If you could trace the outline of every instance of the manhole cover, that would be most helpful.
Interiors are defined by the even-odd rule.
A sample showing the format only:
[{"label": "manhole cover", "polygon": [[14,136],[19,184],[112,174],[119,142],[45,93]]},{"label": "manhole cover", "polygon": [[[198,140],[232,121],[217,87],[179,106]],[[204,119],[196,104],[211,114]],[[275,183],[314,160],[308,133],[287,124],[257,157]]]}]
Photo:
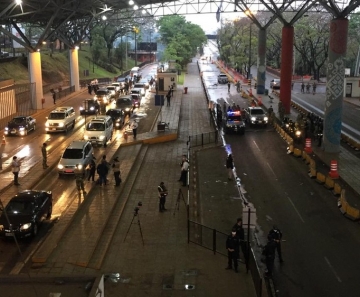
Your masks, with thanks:
[{"label": "manhole cover", "polygon": [[172,290],[173,289],[173,285],[169,284],[164,284],[163,286],[163,290]]},{"label": "manhole cover", "polygon": [[195,285],[187,284],[185,284],[184,288],[185,286],[185,290],[194,290],[195,289]]}]

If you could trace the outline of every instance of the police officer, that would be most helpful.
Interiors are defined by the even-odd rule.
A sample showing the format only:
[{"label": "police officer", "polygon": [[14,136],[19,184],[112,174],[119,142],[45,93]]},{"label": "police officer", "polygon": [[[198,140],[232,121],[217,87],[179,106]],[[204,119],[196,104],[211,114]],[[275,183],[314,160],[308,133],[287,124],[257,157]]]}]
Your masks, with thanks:
[{"label": "police officer", "polygon": [[113,172],[115,180],[115,185],[116,187],[120,186],[121,182],[120,173],[120,163],[118,158],[117,155],[114,159],[114,162],[112,166],[113,170]]},{"label": "police officer", "polygon": [[[247,248],[245,240],[245,236],[243,227],[242,222],[242,218],[238,218],[236,223],[233,227],[232,229],[236,231],[236,236],[238,237],[240,246],[245,259],[247,258],[246,253],[246,248]],[[239,257],[240,255],[240,249],[239,251]]]},{"label": "police officer", "polygon": [[79,193],[79,195],[82,190],[84,196],[86,193],[84,187],[84,180],[85,172],[83,166],[79,164],[77,164],[74,171],[76,182],[76,186]]},{"label": "police officer", "polygon": [[232,230],[231,234],[227,237],[226,244],[226,248],[228,252],[228,266],[225,268],[228,270],[232,269],[232,263],[234,263],[234,267],[236,274],[238,271],[238,267],[239,247],[239,239],[236,235],[236,229],[232,229]]},{"label": "police officer", "polygon": [[45,143],[43,143],[41,150],[42,151],[43,163],[43,169],[45,169],[49,167],[47,164],[47,144]]},{"label": "police officer", "polygon": [[274,228],[270,230],[268,235],[272,237],[275,243],[276,248],[279,258],[280,263],[284,262],[282,258],[281,247],[282,231],[281,233],[280,228],[279,230],[275,224],[273,227]]},{"label": "police officer", "polygon": [[159,212],[162,212],[168,209],[165,208],[166,197],[168,194],[168,192],[165,186],[164,182],[161,182],[159,186],[158,185],[159,199]]},{"label": "police officer", "polygon": [[92,157],[92,158],[89,165],[89,171],[88,180],[89,182],[91,178],[94,183],[95,179],[96,165],[95,161],[96,159],[93,154]]},{"label": "police officer", "polygon": [[271,277],[272,275],[274,264],[275,257],[276,243],[271,235],[268,235],[268,241],[262,253],[265,257],[265,261],[267,269],[266,275],[267,277]]}]

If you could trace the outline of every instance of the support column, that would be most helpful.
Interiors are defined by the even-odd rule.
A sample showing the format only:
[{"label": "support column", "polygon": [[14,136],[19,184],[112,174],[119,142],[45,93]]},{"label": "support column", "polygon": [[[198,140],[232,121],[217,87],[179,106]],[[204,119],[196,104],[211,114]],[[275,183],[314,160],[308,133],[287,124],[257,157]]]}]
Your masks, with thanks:
[{"label": "support column", "polygon": [[344,62],[344,58],[346,54],[348,30],[348,20],[344,18],[338,18],[331,21],[330,26],[330,36],[328,56],[327,79],[325,108],[324,119],[323,142],[325,152],[336,153],[340,151],[341,130],[342,122],[342,115],[344,84],[345,67]]},{"label": "support column", "polygon": [[257,75],[257,94],[264,94],[265,90],[266,70],[266,29],[262,28],[259,30],[258,37],[258,61],[257,70],[258,68]]},{"label": "support column", "polygon": [[280,99],[285,109],[285,114],[290,114],[291,98],[291,87],[292,75],[293,53],[293,45],[294,29],[292,25],[287,25],[282,28],[282,37],[281,60],[281,74],[280,78],[281,82]]},{"label": "support column", "polygon": [[42,80],[41,61],[41,57],[40,52],[29,52],[28,57],[28,64],[30,83],[34,83],[35,85],[35,98],[34,102],[35,104],[34,109],[41,109],[42,105],[41,101],[43,97],[43,85]]},{"label": "support column", "polygon": [[79,72],[78,53],[78,48],[76,47],[75,49],[71,49],[69,50],[70,64],[70,86],[75,86],[75,91],[79,91],[80,90],[79,77]]}]

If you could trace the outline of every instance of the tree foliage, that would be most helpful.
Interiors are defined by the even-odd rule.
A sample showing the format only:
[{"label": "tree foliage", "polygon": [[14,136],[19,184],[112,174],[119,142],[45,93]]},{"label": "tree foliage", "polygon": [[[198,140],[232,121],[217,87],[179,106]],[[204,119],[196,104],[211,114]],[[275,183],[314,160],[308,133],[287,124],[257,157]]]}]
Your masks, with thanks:
[{"label": "tree foliage", "polygon": [[166,16],[162,17],[158,20],[157,25],[161,37],[160,39],[166,46],[164,53],[164,60],[177,60],[179,65],[185,66],[189,59],[195,55],[198,49],[202,47],[207,41],[206,35],[200,26],[187,22],[184,16],[175,15],[171,16]]}]

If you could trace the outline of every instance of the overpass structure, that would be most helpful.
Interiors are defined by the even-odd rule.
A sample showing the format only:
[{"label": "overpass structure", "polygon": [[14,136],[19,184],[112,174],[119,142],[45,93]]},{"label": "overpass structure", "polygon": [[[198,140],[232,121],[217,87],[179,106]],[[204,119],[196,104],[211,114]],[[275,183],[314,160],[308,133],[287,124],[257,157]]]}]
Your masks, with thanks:
[{"label": "overpass structure", "polygon": [[[258,45],[258,58],[257,93],[263,94],[265,90],[265,77],[266,29],[277,19],[283,24],[282,35],[281,72],[281,91],[280,98],[286,113],[290,113],[291,89],[291,80],[293,55],[294,23],[306,13],[312,12],[323,13],[331,13],[333,18],[329,25],[330,31],[329,54],[327,76],[327,89],[324,122],[323,144],[326,152],[339,152],[341,135],[341,124],[344,81],[344,59],[347,48],[348,16],[360,6],[360,0],[344,0],[340,1],[328,0],[294,0],[290,1],[272,0],[192,0],[166,1],[132,0],[128,1],[108,0],[90,0],[86,1],[78,0],[5,0],[0,2],[0,25],[12,25],[19,34],[15,35],[0,26],[0,32],[4,33],[26,48],[29,52],[29,62],[30,82],[36,84],[36,98],[37,106],[41,106],[40,102],[42,97],[41,61],[39,47],[43,40],[55,38],[60,40],[69,46],[70,68],[70,83],[76,90],[80,88],[77,47],[81,41],[87,37],[90,29],[98,24],[99,20],[104,17],[120,24],[123,19],[152,18],[167,15],[177,15],[213,13],[218,20],[223,13],[237,13],[242,16],[246,16],[259,28]],[[45,28],[37,43],[34,47],[18,26],[22,23],[31,23]],[[256,17],[256,11],[266,11],[270,17],[261,20]]]}]

